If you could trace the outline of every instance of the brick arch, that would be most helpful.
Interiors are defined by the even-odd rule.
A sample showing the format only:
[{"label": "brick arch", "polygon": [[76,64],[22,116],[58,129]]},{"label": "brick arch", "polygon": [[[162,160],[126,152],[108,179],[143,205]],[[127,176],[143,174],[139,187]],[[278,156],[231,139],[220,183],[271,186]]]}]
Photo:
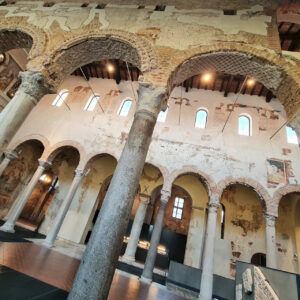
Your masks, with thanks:
[{"label": "brick arch", "polygon": [[75,141],[67,140],[65,140],[57,143],[50,147],[46,149],[45,150],[43,155],[40,159],[51,162],[54,158],[63,148],[70,147],[74,148],[78,152],[79,156],[79,163],[77,167],[79,169],[83,169],[84,165],[84,159],[86,155],[84,149],[81,145],[81,144]]},{"label": "brick arch", "polygon": [[186,79],[197,74],[208,71],[221,71],[232,74],[237,74],[253,76],[271,90],[278,98],[285,108],[287,115],[289,121],[298,113],[300,113],[300,63],[290,58],[282,57],[274,51],[266,48],[259,48],[244,44],[236,43],[219,43],[214,45],[209,45],[186,52],[186,55],[180,57],[177,66],[170,71],[168,81],[168,92],[170,93],[174,87]]},{"label": "brick arch", "polygon": [[286,4],[279,5],[277,8],[277,21],[278,23],[283,22],[288,22],[293,23],[300,24],[299,13],[300,15],[300,4],[298,3],[284,3]]},{"label": "brick arch", "polygon": [[238,184],[243,185],[250,188],[254,190],[258,196],[261,202],[263,210],[266,213],[271,213],[271,205],[272,203],[271,198],[268,192],[267,191],[261,184],[254,180],[250,178],[235,178],[229,177],[224,180],[220,181],[217,185],[217,193],[219,196],[218,202],[220,202],[223,193],[225,189],[231,185]]},{"label": "brick arch", "polygon": [[97,60],[106,59],[120,59],[131,63],[137,67],[144,73],[156,68],[156,59],[154,51],[149,41],[144,38],[131,33],[120,30],[106,29],[108,30],[97,30],[97,32],[86,32],[72,36],[66,40],[64,44],[53,50],[49,54],[49,59],[44,62],[45,70],[48,74],[49,78],[58,86],[64,78],[72,73],[76,69],[81,66]]},{"label": "brick arch", "polygon": [[206,188],[209,200],[210,201],[212,197],[212,196],[216,191],[217,190],[215,182],[212,180],[210,176],[194,167],[190,166],[187,166],[183,168],[182,169],[171,172],[165,180],[165,183],[163,189],[166,190],[171,191],[172,186],[177,178],[178,178],[185,175],[195,175],[199,177]]},{"label": "brick arch", "polygon": [[[4,52],[16,48],[31,48],[29,54],[28,58],[32,59],[43,54],[46,44],[47,39],[47,34],[43,30],[36,26],[27,23],[25,18],[12,17],[7,19],[1,20],[0,29],[0,52]],[[11,39],[12,34],[16,34],[16,38],[13,42]],[[8,34],[10,38],[8,40]]]},{"label": "brick arch", "polygon": [[291,184],[287,185],[286,185],[276,190],[273,197],[273,202],[274,210],[276,210],[278,216],[278,208],[281,200],[285,195],[293,193],[300,193],[300,185],[296,185]]},{"label": "brick arch", "polygon": [[21,138],[17,140],[12,143],[7,147],[7,151],[12,151],[16,149],[21,146],[21,144],[28,142],[26,141],[36,140],[40,142],[43,145],[44,149],[49,148],[49,144],[50,144],[47,138],[41,135],[37,134],[32,134],[34,135],[28,135]]}]

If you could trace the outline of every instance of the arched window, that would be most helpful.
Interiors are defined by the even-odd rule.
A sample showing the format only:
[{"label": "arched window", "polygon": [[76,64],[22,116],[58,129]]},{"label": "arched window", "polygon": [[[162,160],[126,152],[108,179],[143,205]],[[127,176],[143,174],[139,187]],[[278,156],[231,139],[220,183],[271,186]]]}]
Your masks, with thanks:
[{"label": "arched window", "polygon": [[252,256],[251,260],[251,264],[252,264],[265,267],[266,265],[266,255],[263,253],[256,253]]},{"label": "arched window", "polygon": [[286,126],[287,139],[288,143],[297,144],[298,144],[298,140],[297,135],[295,131],[292,127],[288,126]]},{"label": "arched window", "polygon": [[204,128],[206,127],[207,119],[207,111],[206,111],[202,109],[201,109],[197,111],[195,123],[195,127],[198,128]]},{"label": "arched window", "polygon": [[68,90],[64,90],[60,91],[52,103],[53,106],[61,106],[68,96],[69,93]]},{"label": "arched window", "polygon": [[224,239],[225,225],[225,207],[221,202],[221,209],[222,207],[221,214],[221,239]]},{"label": "arched window", "polygon": [[165,122],[166,120],[166,119],[168,112],[168,106],[167,109],[164,111],[160,111],[160,112],[157,119],[158,122]]},{"label": "arched window", "polygon": [[244,115],[242,115],[239,117],[238,124],[238,134],[241,135],[247,136],[251,136],[251,121],[249,117]]},{"label": "arched window", "polygon": [[84,108],[85,111],[93,111],[98,102],[100,98],[100,96],[96,95],[91,95],[86,104]]},{"label": "arched window", "polygon": [[118,110],[118,115],[123,116],[127,116],[131,107],[132,103],[132,100],[125,100],[120,107],[119,112]]},{"label": "arched window", "polygon": [[179,197],[175,197],[174,205],[173,208],[172,217],[178,219],[182,219],[183,210],[184,206],[184,199]]}]

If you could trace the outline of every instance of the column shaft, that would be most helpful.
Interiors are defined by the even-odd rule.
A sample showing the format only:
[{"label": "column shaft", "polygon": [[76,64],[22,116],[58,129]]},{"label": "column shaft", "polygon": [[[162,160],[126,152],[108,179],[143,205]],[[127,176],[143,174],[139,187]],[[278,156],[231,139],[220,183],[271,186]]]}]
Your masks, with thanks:
[{"label": "column shaft", "polygon": [[43,241],[43,246],[48,247],[52,247],[54,243],[62,224],[71,204],[74,196],[82,179],[85,174],[82,170],[75,170],[75,176],[70,187],[66,196],[61,205],[50,230],[44,242]]},{"label": "column shaft", "polygon": [[17,158],[17,154],[14,152],[4,152],[5,156],[3,160],[0,165],[0,176],[1,176],[8,165],[12,159],[16,159]]},{"label": "column shaft", "polygon": [[137,110],[123,151],[115,171],[94,228],[89,242],[83,257],[71,291],[69,295],[69,299],[85,299],[88,295],[90,299],[105,300],[107,299],[110,287],[122,245],[123,239],[128,222],[134,199],[136,193],[150,143],[157,116],[160,110],[162,99],[166,89],[161,87],[154,88],[140,84],[139,89],[139,97]]},{"label": "column shaft", "polygon": [[207,228],[205,238],[203,254],[203,267],[201,277],[200,294],[199,298],[202,300],[212,300],[213,284],[213,279],[214,257],[214,248],[215,236],[217,216],[217,211],[220,204],[214,203],[208,203],[208,211]]},{"label": "column shaft", "polygon": [[163,228],[165,212],[168,201],[170,196],[170,192],[161,190],[161,197],[159,209],[155,222],[155,223],[151,238],[150,245],[146,259],[141,279],[145,281],[150,282],[152,281],[153,271],[155,263],[157,252],[157,248],[159,244],[160,239],[162,230]]},{"label": "column shaft", "polygon": [[267,267],[273,268],[277,269],[276,252],[276,232],[275,227],[276,221],[276,217],[271,215],[266,214],[265,216],[266,232],[266,261]]},{"label": "column shaft", "polygon": [[140,201],[134,220],[132,227],[128,244],[124,255],[123,258],[128,261],[135,261],[135,255],[138,244],[139,239],[142,228],[147,210],[149,199],[147,198],[146,200],[142,199]]},{"label": "column shaft", "polygon": [[37,72],[25,71],[27,72],[20,72],[20,76],[22,80],[22,82],[17,92],[13,98],[6,106],[0,114],[0,157],[3,151],[32,109],[40,99],[44,95],[50,91],[50,87],[44,82],[42,74]]},{"label": "column shaft", "polygon": [[39,166],[31,179],[19,201],[19,205],[15,207],[14,211],[11,212],[8,219],[3,226],[0,227],[0,230],[8,232],[14,232],[14,228],[15,224],[22,212],[27,202],[30,197],[32,192],[41,176],[46,168],[50,165],[48,162],[46,162],[39,160]]}]

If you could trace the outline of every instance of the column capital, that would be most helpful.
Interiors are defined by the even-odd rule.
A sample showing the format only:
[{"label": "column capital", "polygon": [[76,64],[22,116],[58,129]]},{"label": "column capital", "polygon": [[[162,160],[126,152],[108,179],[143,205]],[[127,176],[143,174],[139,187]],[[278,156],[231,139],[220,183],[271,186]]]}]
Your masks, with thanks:
[{"label": "column capital", "polygon": [[137,105],[136,114],[145,114],[155,119],[155,121],[162,107],[162,104],[166,94],[166,87],[162,86],[154,86],[148,83],[143,82],[139,82],[138,95],[138,101]]},{"label": "column capital", "polygon": [[31,71],[26,71],[24,72],[20,72],[19,75],[20,79],[21,78],[22,82],[18,90],[18,91],[22,91],[27,94],[29,95],[38,101],[42,98],[45,94],[52,93],[55,91],[52,85],[51,85],[47,82],[42,74],[43,73]]},{"label": "column capital", "polygon": [[219,203],[211,202],[213,203],[208,203],[207,205],[209,213],[214,213],[216,214],[218,209],[220,205]]},{"label": "column capital", "polygon": [[9,152],[11,151],[6,151],[4,152],[5,158],[6,158],[10,160],[16,159],[18,156],[18,154],[14,151]]},{"label": "column capital", "polygon": [[40,160],[42,159],[38,159],[39,165],[41,167],[44,169],[49,168],[47,167],[51,166],[51,162]]},{"label": "column capital", "polygon": [[139,196],[140,202],[144,203],[142,204],[148,205],[150,202],[151,197],[148,195],[140,193]]},{"label": "column capital", "polygon": [[87,175],[89,172],[89,170],[87,170],[75,169],[74,173],[75,171],[75,176],[79,177],[83,177],[87,176]]},{"label": "column capital", "polygon": [[267,227],[275,227],[276,222],[277,218],[276,216],[268,214],[264,214],[264,216],[265,222]]},{"label": "column capital", "polygon": [[169,191],[161,190],[161,193],[160,204],[167,205],[169,199],[171,195],[171,193]]}]

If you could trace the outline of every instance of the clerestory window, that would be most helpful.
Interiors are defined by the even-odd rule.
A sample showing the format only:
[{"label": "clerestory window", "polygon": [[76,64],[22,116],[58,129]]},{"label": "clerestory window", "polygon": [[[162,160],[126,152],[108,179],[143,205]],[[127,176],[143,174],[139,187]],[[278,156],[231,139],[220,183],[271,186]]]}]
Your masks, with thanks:
[{"label": "clerestory window", "polygon": [[127,116],[130,110],[132,104],[132,100],[125,100],[121,105],[119,111],[118,110],[118,115],[123,116]]},{"label": "clerestory window", "polygon": [[172,215],[172,217],[178,219],[182,219],[184,204],[184,199],[179,197],[175,197],[174,205]]},{"label": "clerestory window", "polygon": [[249,117],[244,115],[241,115],[238,120],[238,134],[241,135],[247,136],[251,136],[251,121]]},{"label": "clerestory window", "polygon": [[195,127],[198,128],[204,128],[206,127],[207,119],[207,111],[206,111],[202,109],[201,109],[197,111],[195,123]]},{"label": "clerestory window", "polygon": [[56,97],[52,103],[53,106],[59,106],[57,107],[61,106],[68,96],[69,93],[68,90],[63,90],[59,92]]},{"label": "clerestory window", "polygon": [[98,102],[100,98],[100,96],[96,95],[91,95],[84,108],[85,111],[93,111]]},{"label": "clerestory window", "polygon": [[288,143],[294,144],[298,144],[298,140],[297,135],[295,131],[292,127],[288,126],[286,126],[287,139]]}]

